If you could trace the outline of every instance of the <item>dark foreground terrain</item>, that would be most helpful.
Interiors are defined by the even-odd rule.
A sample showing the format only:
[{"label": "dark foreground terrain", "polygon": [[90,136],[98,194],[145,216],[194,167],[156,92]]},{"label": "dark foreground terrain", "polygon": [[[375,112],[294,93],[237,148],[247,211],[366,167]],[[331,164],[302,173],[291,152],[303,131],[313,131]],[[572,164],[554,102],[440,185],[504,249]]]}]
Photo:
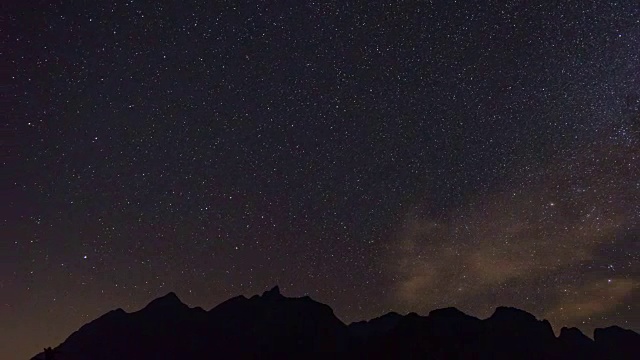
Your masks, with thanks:
[{"label": "dark foreground terrain", "polygon": [[[191,308],[184,304],[172,293],[153,301],[140,311],[128,313],[120,309],[112,311],[80,328],[47,356],[58,360],[183,359],[251,359],[259,358],[292,359],[322,358],[385,359],[640,359],[640,334],[617,327],[594,330],[594,341],[575,328],[563,328],[559,336],[555,336],[548,321],[540,321],[527,312],[513,308],[499,307],[492,316],[484,320],[469,316],[454,308],[435,310],[424,316],[414,314],[402,315],[390,313],[369,321],[346,325],[337,318],[329,306],[317,302],[308,297],[290,298],[282,296],[277,287],[260,296],[232,298],[208,311],[198,308]],[[33,358],[45,359],[44,352]]]}]

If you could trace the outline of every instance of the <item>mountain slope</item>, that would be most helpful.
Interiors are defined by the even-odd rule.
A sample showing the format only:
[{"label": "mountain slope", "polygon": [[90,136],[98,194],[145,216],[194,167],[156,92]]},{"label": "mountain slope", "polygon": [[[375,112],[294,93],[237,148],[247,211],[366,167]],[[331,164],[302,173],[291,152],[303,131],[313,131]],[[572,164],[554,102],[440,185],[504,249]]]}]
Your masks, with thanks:
[{"label": "mountain slope", "polygon": [[[632,331],[614,327],[596,330],[593,341],[576,329],[563,328],[559,337],[555,337],[549,323],[519,309],[499,307],[490,318],[483,320],[465,314],[453,307],[431,311],[428,316],[390,313],[375,319],[346,325],[337,318],[329,306],[317,302],[308,297],[296,298],[284,297],[276,287],[259,295],[248,298],[241,296],[230,299],[207,311],[186,306],[173,292],[154,300],[139,312],[127,313],[121,309],[114,310],[83,326],[55,349],[55,360],[174,359],[300,359],[371,358],[486,359],[640,359],[640,335]],[[43,359],[45,354],[39,354],[34,358]]]}]

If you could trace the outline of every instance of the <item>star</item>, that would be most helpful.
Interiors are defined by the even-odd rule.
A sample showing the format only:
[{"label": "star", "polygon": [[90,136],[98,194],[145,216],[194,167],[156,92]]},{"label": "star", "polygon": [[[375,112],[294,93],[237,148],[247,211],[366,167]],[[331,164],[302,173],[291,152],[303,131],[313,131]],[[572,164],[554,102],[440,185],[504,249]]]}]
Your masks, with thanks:
[{"label": "star", "polygon": [[[5,40],[8,51],[4,139],[0,239],[10,239],[1,254],[9,260],[0,271],[3,302],[22,311],[7,313],[3,321],[22,324],[18,329],[0,329],[0,337],[15,344],[15,350],[0,348],[0,358],[31,358],[39,349],[32,344],[55,344],[95,316],[113,308],[135,311],[166,290],[188,294],[195,305],[212,306],[233,296],[259,293],[278,284],[294,294],[312,293],[329,304],[344,323],[372,318],[391,311],[427,313],[437,307],[455,306],[476,317],[490,316],[495,306],[521,307],[558,328],[576,326],[590,334],[593,328],[621,324],[640,331],[639,308],[630,305],[640,280],[632,264],[637,264],[637,200],[640,196],[637,64],[637,5],[632,1],[608,2],[544,2],[514,7],[503,1],[490,7],[480,2],[417,3],[392,9],[293,2],[266,7],[258,2],[232,7],[210,2],[173,8],[154,2],[131,2],[125,7],[109,2],[80,2],[71,6],[40,6],[18,1],[8,9]],[[62,306],[51,308],[22,299],[53,299]]]}]

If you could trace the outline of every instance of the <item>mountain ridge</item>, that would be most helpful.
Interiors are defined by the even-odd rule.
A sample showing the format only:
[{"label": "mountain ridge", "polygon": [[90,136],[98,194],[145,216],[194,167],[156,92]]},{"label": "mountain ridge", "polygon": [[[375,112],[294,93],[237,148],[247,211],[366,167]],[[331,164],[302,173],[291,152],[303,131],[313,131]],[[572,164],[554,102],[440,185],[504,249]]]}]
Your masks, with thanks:
[{"label": "mountain ridge", "polygon": [[[634,331],[614,326],[595,330],[593,340],[576,328],[563,327],[556,337],[550,323],[520,309],[500,306],[487,319],[479,319],[452,307],[432,310],[425,316],[412,313],[405,315],[391,312],[373,319],[346,324],[336,317],[331,307],[307,296],[292,298],[282,295],[277,285],[260,295],[233,297],[207,310],[186,306],[173,291],[153,300],[140,310],[128,313],[121,309],[112,310],[79,328],[53,351],[55,360],[76,360],[89,358],[99,360],[123,359],[292,358],[406,358],[427,357],[435,359],[506,359],[510,358],[553,359],[627,359],[640,358],[640,335]],[[31,359],[46,359],[43,352]]]}]

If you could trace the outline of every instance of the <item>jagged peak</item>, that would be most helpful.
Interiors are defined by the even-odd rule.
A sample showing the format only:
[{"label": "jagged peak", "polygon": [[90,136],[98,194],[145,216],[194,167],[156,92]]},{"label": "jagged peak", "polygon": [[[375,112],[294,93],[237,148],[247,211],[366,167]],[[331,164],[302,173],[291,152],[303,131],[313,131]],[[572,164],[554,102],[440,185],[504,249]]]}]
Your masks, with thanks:
[{"label": "jagged peak", "polygon": [[507,329],[520,328],[519,332],[530,332],[535,333],[539,336],[543,336],[548,340],[555,337],[552,326],[546,319],[538,320],[534,315],[523,310],[511,307],[498,307],[492,316],[484,321],[490,328],[494,328],[506,330]]},{"label": "jagged peak", "polygon": [[585,337],[587,336],[583,334],[581,330],[575,327],[562,327],[560,331],[560,336],[576,336],[574,335],[585,336]]},{"label": "jagged peak", "polygon": [[263,299],[272,300],[274,300],[284,298],[281,294],[279,286],[276,285],[270,290],[264,292],[262,296]]},{"label": "jagged peak", "polygon": [[178,307],[184,307],[186,306],[178,297],[174,292],[170,292],[165,295],[155,299],[150,302],[144,309],[151,309],[162,308],[162,309]]},{"label": "jagged peak", "polygon": [[175,292],[170,292],[165,295],[160,297],[157,299],[155,300],[162,300],[168,302],[180,302],[181,304],[181,301]]},{"label": "jagged peak", "polygon": [[429,312],[429,317],[464,317],[469,316],[460,310],[454,307],[445,307],[447,308],[442,308],[433,310]]}]

